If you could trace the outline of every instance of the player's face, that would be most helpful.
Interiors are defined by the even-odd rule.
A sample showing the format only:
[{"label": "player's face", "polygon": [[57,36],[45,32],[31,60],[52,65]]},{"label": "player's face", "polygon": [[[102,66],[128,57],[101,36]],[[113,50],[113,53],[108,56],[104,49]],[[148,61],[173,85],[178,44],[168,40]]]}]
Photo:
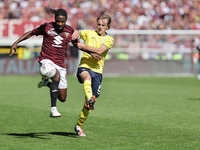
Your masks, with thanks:
[{"label": "player's face", "polygon": [[66,22],[67,20],[65,16],[56,16],[55,18],[56,28],[58,31],[62,31],[64,28],[66,24]]},{"label": "player's face", "polygon": [[104,36],[102,35],[106,35],[106,31],[108,28],[108,20],[106,19],[99,19],[97,22],[97,32],[98,34]]}]

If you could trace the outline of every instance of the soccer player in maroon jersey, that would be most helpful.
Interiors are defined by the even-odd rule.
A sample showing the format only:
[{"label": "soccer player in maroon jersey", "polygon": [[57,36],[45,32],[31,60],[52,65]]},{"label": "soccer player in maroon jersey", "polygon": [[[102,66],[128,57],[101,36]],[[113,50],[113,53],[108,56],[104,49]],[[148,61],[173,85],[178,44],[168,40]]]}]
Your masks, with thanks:
[{"label": "soccer player in maroon jersey", "polygon": [[[67,18],[67,14],[65,10],[63,9],[57,9],[59,10],[54,10],[55,16],[55,22],[53,22],[45,23],[34,29],[23,34],[19,39],[14,42],[10,49],[9,57],[10,56],[12,56],[14,50],[16,53],[17,45],[17,44],[24,40],[28,39],[34,35],[38,36],[39,35],[43,35],[43,41],[40,54],[38,57],[38,60],[39,64],[51,63],[56,69],[56,73],[54,77],[52,77],[52,82],[51,82],[47,79],[43,78],[41,82],[38,84],[38,88],[41,88],[43,86],[47,86],[50,88],[51,104],[51,108],[50,117],[60,117],[61,115],[57,110],[56,103],[58,98],[61,102],[65,102],[67,97],[67,82],[66,78],[65,57],[65,53],[68,42],[71,42],[80,49],[81,49],[78,44],[78,41],[72,41],[71,39],[72,33],[73,35],[74,30],[71,26],[67,25],[66,24]],[[100,58],[102,57],[95,53],[89,53],[96,59],[102,59]]]}]

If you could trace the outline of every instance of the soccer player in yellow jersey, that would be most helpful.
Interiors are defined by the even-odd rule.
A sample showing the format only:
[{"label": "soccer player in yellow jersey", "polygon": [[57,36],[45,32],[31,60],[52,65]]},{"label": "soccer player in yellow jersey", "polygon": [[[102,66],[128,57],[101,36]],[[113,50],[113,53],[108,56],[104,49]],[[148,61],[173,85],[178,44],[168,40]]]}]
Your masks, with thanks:
[{"label": "soccer player in yellow jersey", "polygon": [[102,77],[104,62],[106,55],[108,51],[113,45],[114,39],[106,33],[106,30],[110,28],[111,21],[111,17],[107,14],[103,14],[97,18],[97,29],[95,30],[77,30],[73,33],[72,38],[72,40],[79,39],[79,38],[84,40],[85,44],[82,49],[87,50],[91,50],[101,55],[102,59],[98,60],[95,59],[91,57],[88,53],[84,52],[82,54],[80,63],[78,68],[77,75],[78,81],[83,84],[85,96],[85,102],[83,108],[80,113],[79,118],[75,127],[75,130],[79,136],[86,136],[82,129],[81,128],[83,124],[87,118],[89,114],[94,108],[94,104],[101,91],[101,85]]}]

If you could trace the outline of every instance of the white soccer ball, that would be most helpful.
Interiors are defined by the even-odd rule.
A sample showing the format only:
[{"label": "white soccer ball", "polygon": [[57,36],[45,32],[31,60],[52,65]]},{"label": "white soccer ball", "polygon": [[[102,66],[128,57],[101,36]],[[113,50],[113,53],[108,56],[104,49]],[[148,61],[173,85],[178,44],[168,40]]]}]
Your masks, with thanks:
[{"label": "white soccer ball", "polygon": [[40,68],[40,74],[46,78],[51,78],[56,74],[56,70],[54,66],[53,65],[49,63],[44,63],[46,64],[42,64]]}]

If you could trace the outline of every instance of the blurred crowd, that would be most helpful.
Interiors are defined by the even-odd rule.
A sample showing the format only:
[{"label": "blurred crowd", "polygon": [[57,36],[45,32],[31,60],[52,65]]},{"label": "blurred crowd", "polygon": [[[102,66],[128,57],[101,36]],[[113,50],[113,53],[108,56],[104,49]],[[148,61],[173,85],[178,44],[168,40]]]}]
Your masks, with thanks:
[{"label": "blurred crowd", "polygon": [[22,19],[25,21],[48,21],[53,19],[53,15],[50,13],[48,8],[55,8],[53,9],[63,8],[67,11],[68,15],[68,23],[79,29],[83,28],[87,28],[91,29],[96,26],[96,19],[100,14],[105,13],[109,14],[112,18],[112,24],[111,29],[126,29],[135,30],[139,29],[158,30],[166,29],[173,30],[181,29],[186,30],[196,30],[200,29],[200,0],[95,0],[91,1],[83,0],[23,0],[0,0],[0,19]]}]

